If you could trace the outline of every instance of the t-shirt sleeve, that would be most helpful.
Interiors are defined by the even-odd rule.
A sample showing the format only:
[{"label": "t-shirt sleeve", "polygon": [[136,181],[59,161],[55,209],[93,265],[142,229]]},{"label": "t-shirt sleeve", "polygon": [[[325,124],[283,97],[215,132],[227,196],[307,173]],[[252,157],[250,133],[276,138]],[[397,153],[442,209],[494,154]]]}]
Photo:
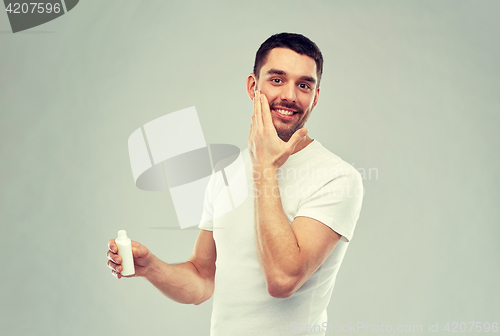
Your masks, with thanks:
[{"label": "t-shirt sleeve", "polygon": [[349,242],[352,239],[355,227],[360,213],[364,191],[361,176],[354,168],[352,173],[335,177],[321,187],[302,202],[295,217],[303,216],[312,218],[321,222],[329,227],[340,235],[342,240]]},{"label": "t-shirt sleeve", "polygon": [[213,216],[214,212],[213,205],[213,197],[212,193],[214,184],[215,174],[212,175],[206,188],[205,192],[203,208],[202,216],[198,228],[209,231],[213,231]]}]

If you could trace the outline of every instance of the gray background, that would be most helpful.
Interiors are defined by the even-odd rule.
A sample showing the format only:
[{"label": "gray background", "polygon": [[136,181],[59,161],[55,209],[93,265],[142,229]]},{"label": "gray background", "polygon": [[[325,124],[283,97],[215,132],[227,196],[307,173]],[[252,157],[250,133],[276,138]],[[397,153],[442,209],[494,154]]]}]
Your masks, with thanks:
[{"label": "gray background", "polygon": [[169,193],[144,192],[134,187],[127,149],[127,137],[140,126],[162,115],[196,105],[207,142],[246,146],[252,108],[244,87],[258,46],[271,34],[283,31],[304,33],[321,47],[326,61],[319,103],[307,125],[311,136],[359,169],[377,169],[364,182],[367,191],[357,230],[341,269],[329,309],[329,321],[335,325],[363,322],[374,325],[422,325],[425,335],[429,324],[439,322],[440,334],[446,322],[500,322],[499,210],[500,58],[498,1],[295,1],[199,2],[90,0],[80,2],[71,12],[49,23],[21,33],[12,34],[4,10],[0,14],[0,243],[2,254],[0,285],[0,330],[3,335],[208,335],[212,300],[197,307],[172,303],[142,278],[115,280],[106,266],[106,242],[124,228],[132,239],[140,241],[166,262],[182,262],[190,255],[197,230],[179,230]]}]

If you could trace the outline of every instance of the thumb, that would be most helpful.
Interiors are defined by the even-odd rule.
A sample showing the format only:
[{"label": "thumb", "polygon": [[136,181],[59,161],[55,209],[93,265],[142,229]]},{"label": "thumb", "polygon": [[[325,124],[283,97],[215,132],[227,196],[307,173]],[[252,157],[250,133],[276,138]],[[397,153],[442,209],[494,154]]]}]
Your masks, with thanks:
[{"label": "thumb", "polygon": [[132,248],[132,253],[134,258],[140,257],[140,254],[137,248],[135,247]]},{"label": "thumb", "polygon": [[295,148],[300,141],[308,134],[308,130],[304,128],[302,128],[294,133],[288,142],[289,146],[293,149],[295,149]]},{"label": "thumb", "polygon": [[149,254],[149,250],[144,246],[138,243],[134,242],[132,244],[132,249],[133,257],[136,258],[141,258],[146,256]]}]

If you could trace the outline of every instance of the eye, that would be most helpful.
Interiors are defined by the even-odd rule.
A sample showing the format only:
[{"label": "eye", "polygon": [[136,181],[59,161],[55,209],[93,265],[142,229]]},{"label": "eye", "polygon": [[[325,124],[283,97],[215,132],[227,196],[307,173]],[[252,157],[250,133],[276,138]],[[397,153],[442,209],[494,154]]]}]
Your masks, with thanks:
[{"label": "eye", "polygon": [[301,83],[303,84],[299,84],[299,87],[302,89],[310,89],[310,86],[307,84]]},{"label": "eye", "polygon": [[271,81],[278,84],[282,83],[284,82],[280,79],[278,78],[275,78],[271,79]]}]

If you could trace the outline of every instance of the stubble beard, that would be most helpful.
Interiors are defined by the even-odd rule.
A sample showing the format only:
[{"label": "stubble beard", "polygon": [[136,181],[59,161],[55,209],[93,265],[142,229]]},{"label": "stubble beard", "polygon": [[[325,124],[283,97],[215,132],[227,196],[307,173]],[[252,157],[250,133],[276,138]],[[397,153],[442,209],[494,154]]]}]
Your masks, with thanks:
[{"label": "stubble beard", "polygon": [[280,130],[275,126],[275,129],[276,127],[278,137],[282,139],[287,139],[294,135],[293,134],[304,126],[304,123],[300,123],[300,124],[294,126],[289,130],[288,131]]},{"label": "stubble beard", "polygon": [[[273,121],[273,124],[277,132],[278,137],[282,139],[290,138],[295,132],[304,127],[306,120],[299,120],[297,124],[292,126],[290,129],[285,130],[279,129]],[[282,102],[280,103],[274,102],[270,104],[270,111],[278,107],[282,107],[295,110],[294,111],[302,117],[304,116],[304,110],[298,106],[294,103]]]}]

